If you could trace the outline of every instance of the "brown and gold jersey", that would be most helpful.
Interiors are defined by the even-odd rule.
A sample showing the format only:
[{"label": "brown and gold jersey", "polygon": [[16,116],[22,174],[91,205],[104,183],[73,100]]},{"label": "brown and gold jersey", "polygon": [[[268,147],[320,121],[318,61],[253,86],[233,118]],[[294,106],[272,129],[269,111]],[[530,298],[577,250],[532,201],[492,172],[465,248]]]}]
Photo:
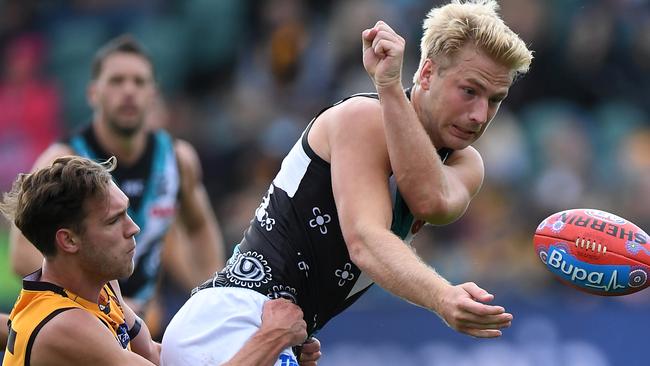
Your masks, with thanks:
[{"label": "brown and gold jersey", "polygon": [[9,336],[2,366],[26,366],[30,365],[31,350],[38,333],[46,323],[59,314],[71,309],[83,309],[91,313],[106,326],[123,348],[130,349],[128,332],[123,311],[113,290],[109,284],[105,285],[101,291],[98,303],[83,298],[63,288],[51,283],[39,281],[41,274],[40,270],[31,274],[23,279],[23,287],[9,317]]}]

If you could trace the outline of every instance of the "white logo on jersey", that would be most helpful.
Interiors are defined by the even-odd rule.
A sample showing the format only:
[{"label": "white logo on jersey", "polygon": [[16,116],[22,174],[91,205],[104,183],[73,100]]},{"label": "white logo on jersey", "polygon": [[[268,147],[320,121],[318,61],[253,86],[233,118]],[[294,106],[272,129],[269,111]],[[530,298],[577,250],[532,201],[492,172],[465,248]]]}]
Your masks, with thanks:
[{"label": "white logo on jersey", "polygon": [[267,231],[271,231],[275,222],[274,218],[270,218],[267,209],[270,203],[270,195],[274,192],[274,187],[272,183],[268,190],[266,195],[263,197],[261,205],[256,209],[255,214],[257,220]]},{"label": "white logo on jersey", "polygon": [[345,285],[346,281],[352,281],[355,277],[355,275],[349,271],[353,268],[352,267],[351,263],[346,263],[343,269],[338,269],[335,271],[335,275],[340,278],[337,285],[341,287]]},{"label": "white logo on jersey", "polygon": [[226,276],[228,280],[236,284],[250,288],[259,287],[263,284],[267,283],[272,279],[271,270],[263,256],[254,251],[249,251],[242,254],[238,254],[233,263],[226,268]]},{"label": "white logo on jersey", "polygon": [[300,270],[305,272],[305,275],[308,279],[309,269],[310,269],[308,265],[305,261],[301,261],[299,262],[298,263],[298,267]]},{"label": "white logo on jersey", "polygon": [[331,222],[331,216],[328,214],[321,214],[319,207],[314,207],[312,211],[315,217],[309,221],[309,225],[313,228],[319,227],[320,233],[324,235],[328,232],[326,224]]}]

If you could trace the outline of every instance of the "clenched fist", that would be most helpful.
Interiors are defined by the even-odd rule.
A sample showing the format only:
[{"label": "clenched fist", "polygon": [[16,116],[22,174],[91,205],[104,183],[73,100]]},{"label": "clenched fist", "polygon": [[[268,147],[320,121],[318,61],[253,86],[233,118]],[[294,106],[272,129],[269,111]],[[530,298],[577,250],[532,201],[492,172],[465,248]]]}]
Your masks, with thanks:
[{"label": "clenched fist", "polygon": [[382,21],[378,21],[373,28],[367,29],[362,32],[363,50],[363,63],[366,70],[373,81],[377,89],[391,86],[396,83],[399,83],[401,88],[401,74],[405,44],[405,40],[394,31],[389,25]]}]

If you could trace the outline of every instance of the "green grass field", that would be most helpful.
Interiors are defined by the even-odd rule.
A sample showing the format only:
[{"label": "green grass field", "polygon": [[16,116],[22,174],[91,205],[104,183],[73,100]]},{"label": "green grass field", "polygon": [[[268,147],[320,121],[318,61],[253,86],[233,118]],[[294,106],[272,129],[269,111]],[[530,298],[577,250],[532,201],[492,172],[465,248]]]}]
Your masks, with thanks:
[{"label": "green grass field", "polygon": [[0,228],[0,311],[7,312],[11,309],[20,290],[21,286],[20,279],[12,273],[9,265],[8,246],[8,231],[4,228]]}]

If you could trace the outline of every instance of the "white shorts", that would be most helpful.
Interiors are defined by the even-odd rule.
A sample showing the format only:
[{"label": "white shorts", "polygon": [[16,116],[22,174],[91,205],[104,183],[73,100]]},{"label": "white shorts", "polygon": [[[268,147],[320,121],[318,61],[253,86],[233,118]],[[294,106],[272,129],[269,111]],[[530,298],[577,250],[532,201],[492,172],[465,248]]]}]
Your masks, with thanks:
[{"label": "white shorts", "polygon": [[[166,366],[179,366],[220,365],[231,359],[260,327],[263,304],[270,299],[265,296],[252,290],[232,287],[217,287],[203,289],[194,294],[183,306],[173,318],[167,327],[162,340],[161,365]],[[274,366],[297,366],[298,364],[291,348],[287,348],[280,355]]]}]

